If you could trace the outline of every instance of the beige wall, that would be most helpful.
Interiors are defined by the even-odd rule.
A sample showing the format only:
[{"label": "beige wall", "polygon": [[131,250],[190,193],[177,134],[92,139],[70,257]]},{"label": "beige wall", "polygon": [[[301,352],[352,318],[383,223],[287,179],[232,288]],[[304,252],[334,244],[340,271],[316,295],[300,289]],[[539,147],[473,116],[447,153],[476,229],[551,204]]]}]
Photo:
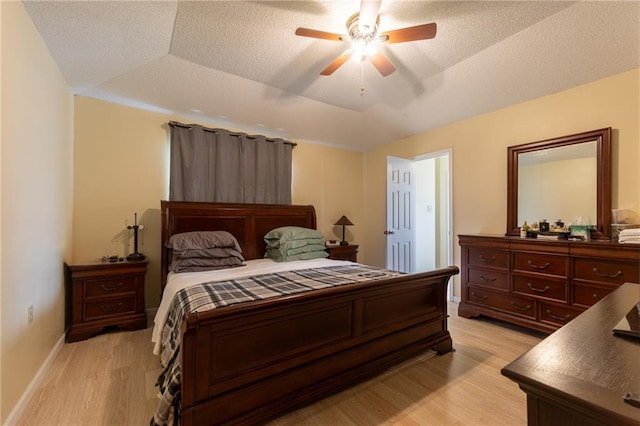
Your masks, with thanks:
[{"label": "beige wall", "polygon": [[[0,423],[4,423],[35,376],[64,333],[64,304],[63,258],[69,254],[71,241],[72,185],[72,128],[72,97],[65,81],[21,2],[1,2],[2,52],[2,83],[1,202],[2,206],[1,239],[2,252],[0,290],[1,294],[1,388]],[[34,305],[34,321],[27,326],[27,305]]]},{"label": "beige wall", "polygon": [[[160,283],[160,200],[168,198],[168,121],[175,120],[188,123],[192,120],[142,110],[77,96],[75,102],[74,196],[73,262],[95,261],[105,255],[126,256],[132,249],[131,237],[125,226],[132,224],[134,212],[138,212],[139,222],[146,228],[141,232],[139,250],[150,258],[146,290],[146,306],[151,307],[159,305]],[[362,153],[321,145],[299,142],[293,153],[293,204],[314,204],[317,213],[318,227],[328,239],[336,236],[332,225],[343,213],[357,225],[348,230],[355,241],[362,231]]]},{"label": "beige wall", "polygon": [[[565,91],[469,119],[399,141],[364,154],[364,204],[367,209],[365,228],[361,241],[368,249],[367,263],[384,266],[384,250],[385,238],[381,231],[385,229],[385,176],[387,155],[411,158],[427,153],[452,148],[453,213],[454,263],[460,266],[460,252],[455,235],[470,233],[504,234],[506,228],[507,147],[514,145],[611,126],[613,130],[613,186],[612,207],[638,209],[640,205],[640,142],[640,95],[640,69],[628,72]],[[454,294],[459,296],[459,275],[455,282]]]}]

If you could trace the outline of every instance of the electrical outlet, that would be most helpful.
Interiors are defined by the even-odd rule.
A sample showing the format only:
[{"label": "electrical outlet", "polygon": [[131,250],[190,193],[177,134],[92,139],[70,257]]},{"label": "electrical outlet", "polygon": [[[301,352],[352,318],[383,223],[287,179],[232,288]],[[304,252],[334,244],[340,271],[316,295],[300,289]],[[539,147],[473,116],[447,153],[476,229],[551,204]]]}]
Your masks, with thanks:
[{"label": "electrical outlet", "polygon": [[32,323],[33,321],[33,305],[29,305],[28,308],[28,325]]}]

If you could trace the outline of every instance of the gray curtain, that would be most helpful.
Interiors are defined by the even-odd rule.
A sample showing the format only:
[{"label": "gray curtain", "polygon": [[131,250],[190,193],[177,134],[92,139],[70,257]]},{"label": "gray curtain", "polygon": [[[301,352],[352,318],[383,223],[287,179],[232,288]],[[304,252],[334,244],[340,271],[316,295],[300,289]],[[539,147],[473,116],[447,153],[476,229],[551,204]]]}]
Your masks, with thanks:
[{"label": "gray curtain", "polygon": [[233,132],[223,129],[209,129],[198,125],[170,122],[170,200],[175,201],[229,202],[244,203],[291,204],[292,149],[296,144],[280,139],[270,139],[260,135],[256,136]]}]

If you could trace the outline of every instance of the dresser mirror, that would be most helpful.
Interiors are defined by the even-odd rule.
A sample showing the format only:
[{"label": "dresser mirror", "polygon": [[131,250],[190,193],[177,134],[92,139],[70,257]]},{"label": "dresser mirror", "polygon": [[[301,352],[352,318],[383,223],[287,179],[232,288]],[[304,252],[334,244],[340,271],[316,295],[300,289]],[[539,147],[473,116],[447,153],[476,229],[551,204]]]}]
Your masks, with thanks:
[{"label": "dresser mirror", "polygon": [[599,239],[610,239],[611,207],[611,127],[597,130],[509,147],[508,152],[507,235],[519,235],[519,228],[525,220],[529,223],[545,219],[549,222],[554,222],[560,219],[568,225],[577,217],[582,218],[583,224],[593,225],[592,237]]}]

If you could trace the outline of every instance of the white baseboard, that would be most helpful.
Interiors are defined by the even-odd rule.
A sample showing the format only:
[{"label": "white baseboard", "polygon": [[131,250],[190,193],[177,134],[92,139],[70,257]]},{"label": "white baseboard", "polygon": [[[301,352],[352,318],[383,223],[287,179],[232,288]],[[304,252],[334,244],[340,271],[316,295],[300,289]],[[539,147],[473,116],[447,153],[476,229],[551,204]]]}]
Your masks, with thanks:
[{"label": "white baseboard", "polygon": [[16,405],[8,416],[4,424],[8,426],[16,423],[19,419],[24,410],[43,379],[45,374],[48,370],[62,348],[65,342],[66,330],[65,331],[56,343],[48,356],[28,386]]}]

